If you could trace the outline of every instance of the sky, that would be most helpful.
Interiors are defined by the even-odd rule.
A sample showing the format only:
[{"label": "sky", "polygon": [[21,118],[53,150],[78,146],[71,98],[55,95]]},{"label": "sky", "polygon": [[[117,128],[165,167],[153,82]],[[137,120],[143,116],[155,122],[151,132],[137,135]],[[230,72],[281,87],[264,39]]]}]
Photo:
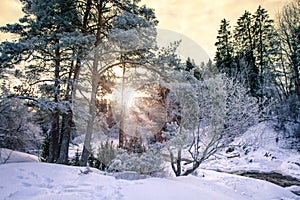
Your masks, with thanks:
[{"label": "sky", "polygon": [[156,15],[159,21],[159,28],[171,30],[179,33],[187,37],[196,43],[208,54],[211,59],[213,59],[216,49],[214,43],[216,42],[217,32],[219,28],[221,20],[225,18],[230,21],[231,27],[234,27],[238,18],[243,14],[245,10],[255,13],[259,5],[268,10],[270,16],[274,19],[276,15],[286,3],[286,0],[155,0],[142,0],[143,3],[150,7],[155,9]]},{"label": "sky", "polygon": [[[194,59],[199,62],[204,59],[210,58],[213,59],[216,49],[214,45],[221,20],[225,18],[230,21],[232,28],[236,23],[237,19],[243,14],[245,10],[254,13],[259,5],[268,10],[271,17],[274,19],[276,14],[288,0],[142,0],[141,4],[145,4],[149,7],[154,8],[157,17],[159,21],[159,26],[158,24],[160,39],[163,45],[171,41],[185,38],[183,42],[181,52],[184,57],[191,54]],[[19,0],[0,0],[0,25],[4,25],[8,23],[12,23],[22,16]],[[0,40],[6,40],[7,36],[0,35]]]}]

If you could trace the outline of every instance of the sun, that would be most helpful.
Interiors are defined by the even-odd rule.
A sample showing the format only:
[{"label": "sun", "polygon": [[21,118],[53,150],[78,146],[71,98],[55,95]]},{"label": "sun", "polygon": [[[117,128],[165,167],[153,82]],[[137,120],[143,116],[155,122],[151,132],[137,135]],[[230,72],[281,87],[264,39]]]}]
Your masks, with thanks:
[{"label": "sun", "polygon": [[128,109],[132,104],[135,92],[135,90],[131,87],[126,87],[118,86],[111,95],[111,101],[116,104],[119,106],[117,107],[126,107]]},{"label": "sun", "polygon": [[128,107],[130,108],[134,107],[137,99],[140,98],[146,98],[151,96],[147,93],[143,91],[137,90],[139,91],[135,91],[128,101]]},{"label": "sun", "polygon": [[[149,97],[149,94],[136,88],[134,88],[133,84],[129,83],[122,84],[122,80],[123,74],[123,70],[120,66],[116,66],[111,69],[117,78],[116,81],[116,85],[113,89],[113,92],[105,95],[104,98],[105,99],[109,102],[116,103],[120,105],[118,106],[124,106],[127,108],[133,107],[135,103],[136,98],[147,97]],[[130,74],[132,72],[128,72],[127,70],[126,74]]]}]

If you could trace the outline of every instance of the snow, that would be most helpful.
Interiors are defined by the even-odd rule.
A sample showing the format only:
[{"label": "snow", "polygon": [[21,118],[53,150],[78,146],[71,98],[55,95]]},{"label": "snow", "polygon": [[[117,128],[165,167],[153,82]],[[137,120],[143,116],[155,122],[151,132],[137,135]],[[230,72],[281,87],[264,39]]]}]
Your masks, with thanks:
[{"label": "snow", "polygon": [[213,157],[201,165],[202,168],[207,169],[213,169],[219,171],[225,171],[229,172],[244,171],[269,172],[276,172],[285,175],[289,175],[294,177],[300,179],[300,154],[298,150],[288,148],[288,140],[274,130],[271,123],[261,123],[248,129],[245,133],[238,137],[229,145],[234,150],[231,152],[226,152],[228,148],[223,149]]},{"label": "snow", "polygon": [[21,152],[15,151],[8,149],[4,148],[0,148],[0,164],[4,163],[8,163],[25,162],[37,162],[39,161],[38,157],[30,154],[28,154]]},{"label": "snow", "polygon": [[86,168],[43,163],[28,162],[24,163],[12,163],[0,165],[0,174],[1,178],[0,187],[0,199],[6,200],[23,199],[38,200],[49,199],[53,200],[58,199],[71,200],[75,199],[88,200],[94,199],[103,200],[131,200],[140,199],[147,200],[186,199],[191,200],[196,199],[221,200],[280,200],[300,200],[300,198],[286,189],[264,181],[206,170],[198,170],[198,176],[176,177],[153,178],[134,175],[136,178],[132,178],[134,173],[127,172],[116,178],[111,174],[107,174],[96,169],[92,169],[88,174],[82,173]]},{"label": "snow", "polygon": [[[219,152],[216,157],[207,161],[192,175],[184,177],[174,177],[166,172],[165,177],[152,177],[139,174],[135,172],[126,172],[111,174],[103,172],[92,168],[88,170],[86,168],[44,163],[39,163],[37,157],[27,154],[6,149],[1,149],[0,163],[7,163],[5,164],[0,164],[0,199],[7,200],[36,200],[74,199],[87,200],[136,200],[134,199],[153,200],[184,199],[191,200],[196,199],[219,200],[300,200],[300,197],[290,191],[300,192],[299,186],[292,186],[285,188],[265,181],[224,173],[214,171],[210,169],[230,172],[241,171],[277,172],[299,178],[300,164],[299,152],[286,148],[286,143],[276,140],[279,136],[269,124],[265,123],[259,125],[252,127],[244,134],[234,140],[231,144],[234,150],[229,152],[224,149]],[[80,147],[74,146],[74,153]]]}]

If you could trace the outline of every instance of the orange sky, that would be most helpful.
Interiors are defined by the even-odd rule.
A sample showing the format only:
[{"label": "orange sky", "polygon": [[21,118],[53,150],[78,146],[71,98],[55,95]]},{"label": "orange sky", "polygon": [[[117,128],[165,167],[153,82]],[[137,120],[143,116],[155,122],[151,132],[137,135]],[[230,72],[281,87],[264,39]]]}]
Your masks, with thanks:
[{"label": "orange sky", "polygon": [[[160,22],[158,27],[161,29],[167,29],[181,34],[190,39],[204,49],[207,54],[212,58],[214,57],[215,48],[214,43],[216,42],[217,30],[219,29],[220,21],[224,18],[230,20],[232,26],[234,26],[238,17],[239,17],[247,10],[254,13],[258,6],[261,5],[268,10],[272,18],[274,18],[276,13],[279,11],[286,2],[285,0],[142,0],[141,4],[145,4],[155,9],[156,15]],[[15,22],[18,18],[22,16],[19,0],[0,0],[0,25],[2,25]],[[0,40],[5,40],[8,36],[0,35]]]}]

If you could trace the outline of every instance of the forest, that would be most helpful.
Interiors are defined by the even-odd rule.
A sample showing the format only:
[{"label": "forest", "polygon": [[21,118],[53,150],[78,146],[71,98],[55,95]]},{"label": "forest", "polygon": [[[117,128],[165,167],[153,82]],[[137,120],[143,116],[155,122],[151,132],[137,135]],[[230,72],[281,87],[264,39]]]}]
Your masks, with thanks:
[{"label": "forest", "polygon": [[271,19],[267,10],[260,6],[252,13],[247,11],[234,23],[226,19],[221,20],[215,45],[217,50],[213,59],[207,62],[197,63],[191,58],[184,59],[176,52],[182,41],[175,41],[166,47],[158,47],[157,42],[157,26],[159,22],[153,9],[141,4],[139,0],[20,0],[24,16],[16,23],[0,27],[1,32],[14,35],[17,39],[3,41],[0,45],[0,147],[37,155],[42,162],[79,166],[88,166],[109,172],[134,171],[143,174],[152,175],[164,171],[166,161],[176,176],[183,176],[191,174],[220,149],[228,147],[229,143],[255,125],[266,122],[271,123],[274,129],[284,134],[284,138],[276,135],[276,143],[285,138],[294,138],[289,149],[300,150],[300,0],[292,0],[284,6],[275,19]]}]

